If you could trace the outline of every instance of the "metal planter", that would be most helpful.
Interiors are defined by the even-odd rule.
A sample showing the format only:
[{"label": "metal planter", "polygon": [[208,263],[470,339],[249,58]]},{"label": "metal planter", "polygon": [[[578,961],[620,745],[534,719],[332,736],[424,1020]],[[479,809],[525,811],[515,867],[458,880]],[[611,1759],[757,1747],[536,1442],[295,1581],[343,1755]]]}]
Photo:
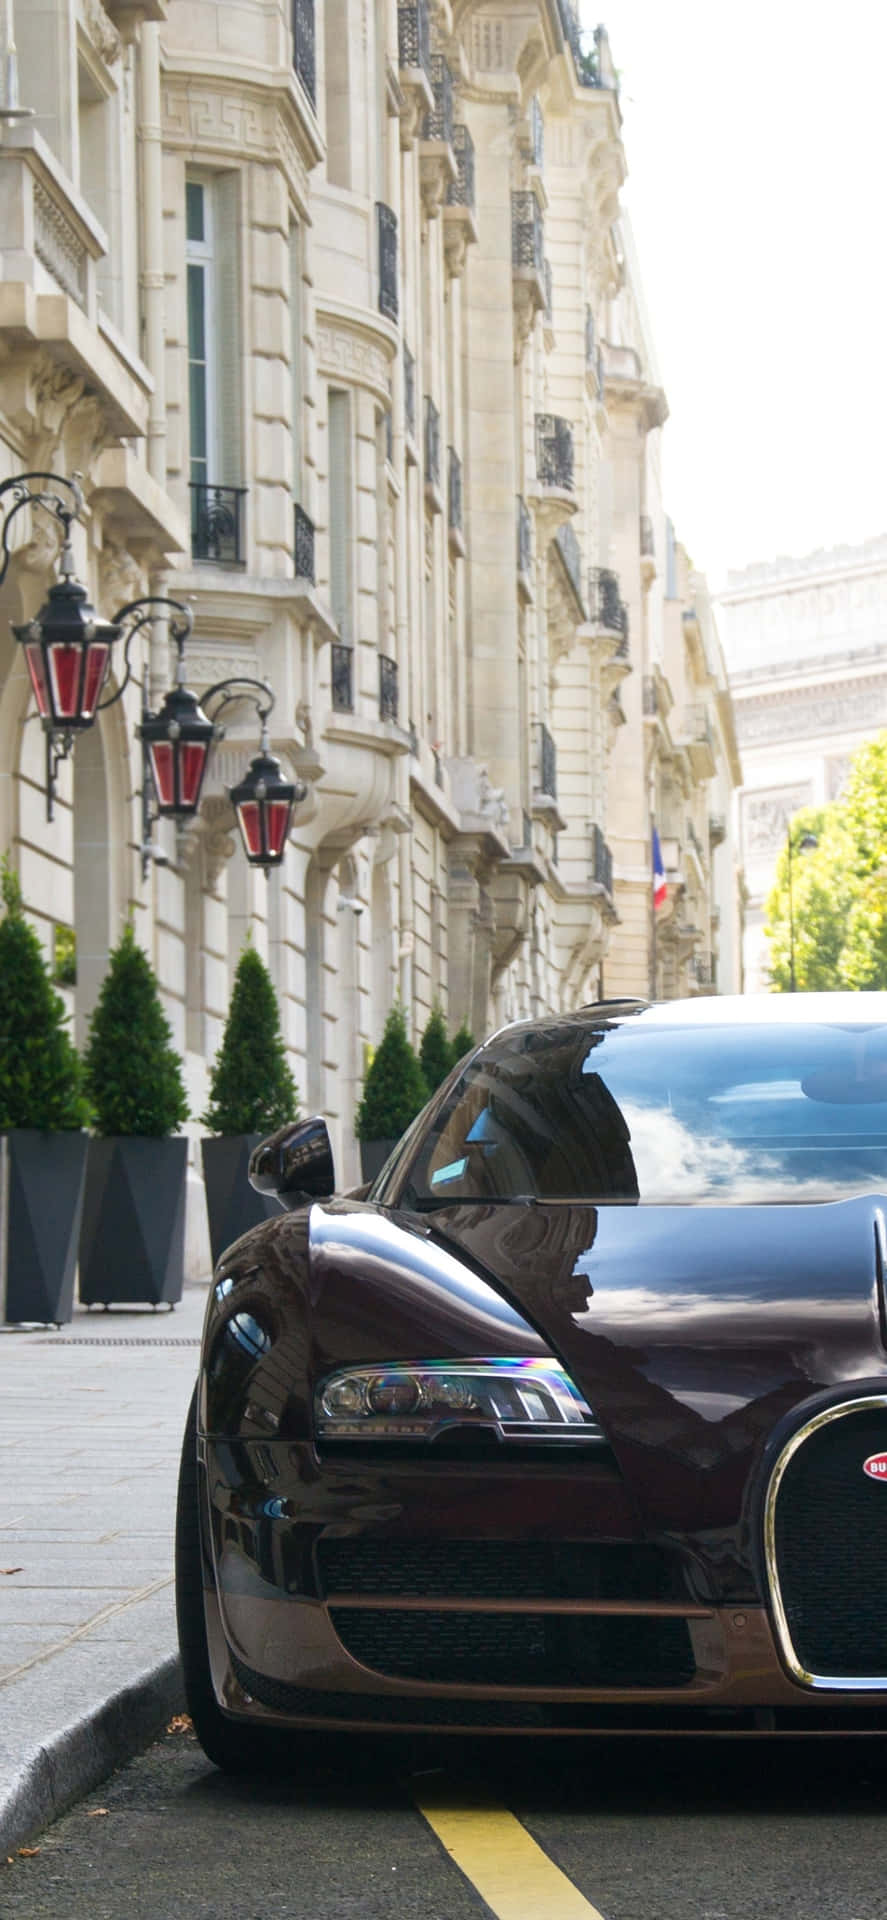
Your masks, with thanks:
[{"label": "metal planter", "polygon": [[14,1324],[34,1322],[62,1324],[72,1318],[74,1286],[89,1141],[85,1133],[14,1129],[0,1137],[0,1320]]},{"label": "metal planter", "polygon": [[265,1196],[253,1190],[248,1179],[249,1156],[253,1150],[266,1135],[259,1132],[245,1135],[205,1137],[201,1142],[201,1148],[212,1259],[214,1267],[227,1248],[250,1229],[268,1218],[279,1216],[282,1207],[274,1196]]},{"label": "metal planter", "polygon": [[184,1276],[184,1243],[187,1143],[186,1139],[127,1137],[96,1138],[90,1141],[81,1233],[79,1299],[86,1305],[174,1304],[181,1298]]}]

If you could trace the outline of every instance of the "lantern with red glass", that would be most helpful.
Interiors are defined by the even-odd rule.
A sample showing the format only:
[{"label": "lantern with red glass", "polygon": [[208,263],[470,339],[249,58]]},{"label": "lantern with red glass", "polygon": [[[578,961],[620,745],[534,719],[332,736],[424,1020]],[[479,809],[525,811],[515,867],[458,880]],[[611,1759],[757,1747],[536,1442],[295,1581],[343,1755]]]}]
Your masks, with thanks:
[{"label": "lantern with red glass", "polygon": [[282,863],[295,801],[304,797],[306,789],[302,783],[287,782],[283,777],[280,762],[269,750],[267,731],[263,724],[261,744],[241,782],[228,791],[235,812],[247,861],[250,865],[267,870]]},{"label": "lantern with red glass", "polygon": [[207,718],[195,695],[181,684],[167,693],[158,714],[146,712],[137,731],[143,743],[150,766],[157,815],[182,820],[192,817],[198,810],[210,751],[216,732],[213,722]]},{"label": "lantern with red glass", "polygon": [[85,729],[93,724],[110,662],[111,645],[120,637],[120,626],[99,617],[90,603],[86,588],[72,577],[70,549],[66,543],[60,562],[63,576],[50,587],[47,600],[34,620],[13,627],[14,636],[22,645],[38,712],[47,733],[65,736]]}]

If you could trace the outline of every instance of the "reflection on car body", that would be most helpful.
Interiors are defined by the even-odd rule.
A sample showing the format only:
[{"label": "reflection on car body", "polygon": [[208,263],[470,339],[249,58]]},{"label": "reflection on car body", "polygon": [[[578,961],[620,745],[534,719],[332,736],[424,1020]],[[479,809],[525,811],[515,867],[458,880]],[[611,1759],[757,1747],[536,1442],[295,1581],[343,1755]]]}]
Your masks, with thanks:
[{"label": "reflection on car body", "polygon": [[880,1731],[887,1711],[887,1642],[880,1597],[887,1570],[887,1485],[870,1463],[886,1456],[887,995],[865,994],[598,1006],[504,1029],[453,1072],[366,1193],[333,1199],[327,1131],[316,1118],[274,1136],[256,1151],[253,1177],[288,1209],[231,1247],[217,1270],[183,1457],[178,1536],[179,1615],[189,1704],[208,1753],[234,1766],[313,1726],[579,1733],[590,1729]]}]

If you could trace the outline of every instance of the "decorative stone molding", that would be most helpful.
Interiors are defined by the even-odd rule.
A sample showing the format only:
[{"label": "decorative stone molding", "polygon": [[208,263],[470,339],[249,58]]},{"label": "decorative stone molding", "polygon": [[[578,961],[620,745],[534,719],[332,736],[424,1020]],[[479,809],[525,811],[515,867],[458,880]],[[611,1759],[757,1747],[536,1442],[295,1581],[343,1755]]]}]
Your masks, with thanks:
[{"label": "decorative stone molding", "polygon": [[100,604],[103,611],[107,614],[144,594],[147,589],[144,571],[130,552],[119,542],[106,540],[98,559],[98,575]]},{"label": "decorative stone molding", "polygon": [[736,698],[737,734],[741,747],[783,741],[820,734],[860,730],[871,734],[887,724],[887,677],[882,673],[855,680],[751,699]]},{"label": "decorative stone molding", "polygon": [[33,184],[34,236],[34,254],[63,290],[84,310],[87,302],[88,255],[76,229],[59,204],[45,189],[38,179]]},{"label": "decorative stone molding", "polygon": [[318,312],[317,320],[317,350],[318,370],[321,375],[367,388],[387,407],[390,403],[390,361],[393,356],[389,344],[360,322]]},{"label": "decorative stone molding", "polygon": [[785,840],[790,819],[801,808],[810,804],[813,798],[810,781],[787,786],[758,791],[748,789],[743,793],[741,802],[743,846],[746,857],[768,856],[778,851]]},{"label": "decorative stone molding", "polygon": [[121,57],[123,44],[119,33],[99,0],[79,0],[85,31],[94,49],[108,66]]}]

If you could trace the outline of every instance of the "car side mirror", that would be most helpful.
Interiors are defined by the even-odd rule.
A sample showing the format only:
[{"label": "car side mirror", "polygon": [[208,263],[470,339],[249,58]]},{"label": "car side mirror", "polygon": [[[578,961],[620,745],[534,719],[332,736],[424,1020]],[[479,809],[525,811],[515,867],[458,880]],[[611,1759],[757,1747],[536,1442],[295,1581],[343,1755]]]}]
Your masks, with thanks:
[{"label": "car side mirror", "polygon": [[326,1122],[318,1115],[285,1126],[259,1144],[251,1153],[249,1165],[249,1181],[257,1192],[274,1195],[286,1209],[293,1209],[312,1199],[328,1199],[335,1190],[334,1160]]}]

